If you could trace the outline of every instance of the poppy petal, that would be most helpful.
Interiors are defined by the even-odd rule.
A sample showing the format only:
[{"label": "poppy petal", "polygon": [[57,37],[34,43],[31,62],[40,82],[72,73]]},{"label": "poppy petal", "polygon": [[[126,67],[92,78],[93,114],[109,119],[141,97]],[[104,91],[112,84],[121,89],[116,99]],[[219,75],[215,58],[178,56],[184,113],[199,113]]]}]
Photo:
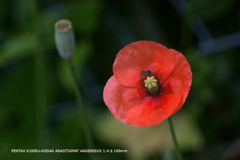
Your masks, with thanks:
[{"label": "poppy petal", "polygon": [[173,112],[177,106],[181,98],[181,95],[177,93],[175,94],[163,94],[158,97],[160,98],[153,98],[138,106],[131,109],[127,112],[126,117],[127,123],[133,125],[141,127],[144,127],[156,125],[158,124],[170,116]]},{"label": "poppy petal", "polygon": [[115,61],[113,65],[113,72],[116,78],[119,83],[125,86],[132,87],[139,87],[138,84],[141,78],[140,73],[141,72],[146,70],[150,70],[153,72],[151,73],[156,73],[161,74],[162,77],[168,77],[171,73],[174,68],[175,64],[175,59],[173,55],[169,50],[169,49],[162,45],[155,42],[149,41],[137,41],[139,42],[134,42],[126,46],[121,50],[119,52],[116,57]]},{"label": "poppy petal", "polygon": [[176,63],[175,67],[173,71],[166,81],[164,82],[167,88],[162,91],[165,92],[165,93],[170,91],[170,93],[178,93],[182,94],[181,99],[178,105],[174,111],[173,114],[180,109],[183,105],[188,95],[192,81],[192,74],[190,66],[185,57],[179,52],[175,50],[171,49],[170,49],[174,56],[176,61]]},{"label": "poppy petal", "polygon": [[123,86],[120,84],[118,82],[115,77],[116,76],[112,76],[108,81],[104,89],[103,96],[104,101],[106,105],[109,109],[112,114],[118,119],[126,124],[125,115],[131,108],[136,106],[139,105],[145,101],[146,97],[144,99],[144,96],[140,94],[139,93],[137,88],[131,88]]}]

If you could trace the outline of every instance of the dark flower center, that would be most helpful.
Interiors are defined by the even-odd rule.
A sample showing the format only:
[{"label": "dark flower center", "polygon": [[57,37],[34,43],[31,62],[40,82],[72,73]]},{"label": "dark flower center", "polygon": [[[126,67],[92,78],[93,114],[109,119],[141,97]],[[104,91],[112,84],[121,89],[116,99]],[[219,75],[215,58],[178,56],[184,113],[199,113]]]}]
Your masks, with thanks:
[{"label": "dark flower center", "polygon": [[160,82],[161,80],[161,75],[159,75],[155,73],[154,74],[149,70],[145,70],[147,71],[142,71],[140,74],[140,75],[142,78],[139,84],[141,87],[141,91],[144,91],[145,93],[145,95],[154,96],[160,94],[160,93],[162,89],[162,83]]}]

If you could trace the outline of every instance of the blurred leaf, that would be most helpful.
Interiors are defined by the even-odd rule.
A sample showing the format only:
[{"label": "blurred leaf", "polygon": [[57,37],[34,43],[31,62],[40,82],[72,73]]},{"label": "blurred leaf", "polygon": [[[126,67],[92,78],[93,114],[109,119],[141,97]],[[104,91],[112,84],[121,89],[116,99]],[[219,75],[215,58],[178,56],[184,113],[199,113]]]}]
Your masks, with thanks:
[{"label": "blurred leaf", "polygon": [[38,42],[36,38],[29,34],[22,34],[24,35],[19,35],[7,40],[2,46],[2,49],[0,53],[0,67],[12,62],[23,58],[28,56],[32,54],[35,47],[36,48],[38,46]]}]

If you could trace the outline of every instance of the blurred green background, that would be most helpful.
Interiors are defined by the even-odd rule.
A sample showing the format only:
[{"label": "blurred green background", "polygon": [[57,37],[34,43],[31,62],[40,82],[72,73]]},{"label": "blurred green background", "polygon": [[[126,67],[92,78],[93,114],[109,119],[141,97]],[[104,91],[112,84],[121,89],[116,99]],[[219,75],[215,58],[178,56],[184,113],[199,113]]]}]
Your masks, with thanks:
[{"label": "blurred green background", "polygon": [[240,67],[239,63],[240,55],[240,1],[235,0],[126,0],[106,1],[108,0],[0,0],[0,7],[0,160],[16,160],[49,159],[54,160],[89,159],[89,155],[82,153],[11,153],[11,149],[87,149],[85,142],[82,128],[79,118],[80,114],[76,102],[71,77],[66,63],[57,53],[54,40],[54,24],[57,20],[65,18],[72,21],[76,39],[76,51],[73,58],[73,62],[80,80],[82,95],[89,120],[95,149],[116,149],[127,150],[127,153],[99,153],[94,155],[100,160],[110,159],[121,160],[153,160],[157,159],[168,160],[173,160],[177,159],[167,122],[163,122],[156,126],[141,128],[124,124],[114,118],[104,104],[102,96],[103,88],[108,79],[112,74],[112,65],[119,50],[129,43],[139,40],[151,40],[182,52],[190,63],[193,74],[193,83],[188,97],[182,109],[172,116],[173,121],[180,147],[186,160],[240,159]]}]

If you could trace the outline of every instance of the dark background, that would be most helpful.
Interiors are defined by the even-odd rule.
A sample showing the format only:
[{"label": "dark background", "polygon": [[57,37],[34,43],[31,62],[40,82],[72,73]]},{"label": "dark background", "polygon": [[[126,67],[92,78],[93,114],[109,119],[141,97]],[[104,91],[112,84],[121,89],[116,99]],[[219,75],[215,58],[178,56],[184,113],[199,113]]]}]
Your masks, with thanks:
[{"label": "dark background", "polygon": [[84,138],[73,88],[72,80],[66,63],[57,53],[54,40],[54,23],[63,17],[72,21],[76,39],[76,50],[73,60],[81,86],[82,95],[89,120],[94,142],[94,149],[116,149],[127,150],[127,153],[115,153],[95,154],[97,159],[134,160],[152,160],[156,159],[171,160],[177,159],[167,122],[163,122],[156,126],[140,128],[122,123],[113,117],[104,103],[102,96],[103,88],[112,73],[112,65],[119,50],[129,43],[140,40],[151,40],[182,52],[190,63],[193,75],[193,80],[189,95],[182,109],[172,116],[180,147],[186,160],[240,159],[240,69],[239,64],[240,54],[240,1],[236,0],[120,0],[113,1],[88,0],[40,0],[0,0],[0,7],[0,160],[9,160],[48,159],[55,160],[88,159],[89,154],[79,153],[13,153],[10,149],[87,149]]}]

